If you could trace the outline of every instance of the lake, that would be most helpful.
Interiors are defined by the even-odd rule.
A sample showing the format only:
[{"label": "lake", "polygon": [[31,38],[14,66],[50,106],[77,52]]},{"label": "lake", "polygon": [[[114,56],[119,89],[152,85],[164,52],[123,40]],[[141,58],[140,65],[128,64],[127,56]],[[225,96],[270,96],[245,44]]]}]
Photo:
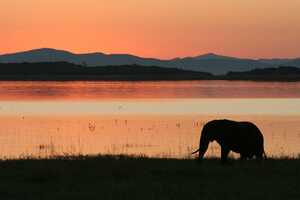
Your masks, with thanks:
[{"label": "lake", "polygon": [[[188,158],[193,150],[197,149],[201,130],[204,124],[210,120],[227,118],[235,120],[245,120],[254,122],[263,132],[265,139],[265,148],[267,155],[277,157],[283,156],[296,157],[300,152],[300,82],[262,82],[240,81],[156,81],[136,82],[82,81],[58,82],[0,81],[0,158],[15,158],[31,156],[40,157],[46,157],[54,155],[77,154],[126,154],[145,155],[153,157],[167,157]],[[206,155],[210,157],[219,156],[220,148],[216,143],[212,143]]]}]

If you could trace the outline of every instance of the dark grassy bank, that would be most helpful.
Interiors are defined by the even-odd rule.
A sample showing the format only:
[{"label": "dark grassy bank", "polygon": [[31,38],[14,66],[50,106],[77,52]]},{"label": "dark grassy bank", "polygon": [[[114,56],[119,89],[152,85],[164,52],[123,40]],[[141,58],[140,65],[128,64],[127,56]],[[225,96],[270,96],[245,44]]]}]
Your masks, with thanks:
[{"label": "dark grassy bank", "polygon": [[200,164],[194,160],[160,159],[140,158],[116,156],[97,156],[95,157],[65,157],[52,159],[36,160],[32,159],[0,161],[0,195],[1,199],[69,199],[151,199],[155,200],[180,199],[261,199],[281,199],[300,199],[300,159],[287,159],[269,160],[258,163],[254,161],[232,161],[227,165],[221,165],[219,160],[205,160]]},{"label": "dark grassy bank", "polygon": [[241,80],[262,81],[300,81],[300,68],[287,66],[281,66],[277,68],[254,69],[249,71],[243,72],[231,72],[227,73],[224,77],[225,80]]},{"label": "dark grassy bank", "polygon": [[0,64],[0,80],[52,80],[56,81],[83,80],[105,80],[128,81],[158,80],[206,80],[212,78],[211,73],[189,71],[172,68],[167,68],[152,66],[127,65],[121,66],[111,66],[89,67],[63,62],[56,62],[52,63],[18,63]]},{"label": "dark grassy bank", "polygon": [[151,66],[129,65],[119,66],[111,66],[89,67],[63,62],[49,62],[45,63],[0,63],[0,80],[15,81],[15,80],[34,81],[71,81],[78,80],[125,81],[149,81],[172,80],[239,80],[262,81],[300,81],[300,68],[287,66],[275,68],[255,69],[250,71],[240,72],[229,72],[225,75],[214,75],[209,73],[184,70],[180,69]]}]

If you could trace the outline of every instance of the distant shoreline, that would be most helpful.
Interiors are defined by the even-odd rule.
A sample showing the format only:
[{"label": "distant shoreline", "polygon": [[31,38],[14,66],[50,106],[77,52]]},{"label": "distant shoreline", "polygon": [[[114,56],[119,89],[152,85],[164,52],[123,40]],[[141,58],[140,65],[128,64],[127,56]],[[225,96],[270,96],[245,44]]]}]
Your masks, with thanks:
[{"label": "distant shoreline", "polygon": [[173,81],[196,80],[216,80],[239,81],[252,81],[269,82],[273,81],[280,82],[296,82],[300,81],[300,68],[294,67],[282,67],[274,68],[256,69],[244,72],[230,72],[224,75],[215,75],[205,72],[190,71],[173,68],[167,68],[152,66],[126,65],[122,66],[89,67],[63,62],[54,62],[52,63],[12,63],[6,64],[0,63],[0,81]]},{"label": "distant shoreline", "polygon": [[102,77],[96,76],[54,76],[50,77],[46,76],[4,76],[0,75],[0,81],[60,81],[64,82],[71,81],[126,81],[130,82],[130,81],[134,82],[143,81],[198,81],[196,80],[203,81],[240,81],[263,82],[300,82],[300,76],[298,79],[298,77],[294,79],[284,79],[286,78],[278,79],[253,78],[234,78],[234,79],[223,77],[218,77],[203,79],[205,78],[189,77],[175,77],[177,76],[171,77],[155,77],[157,78],[149,77],[138,77],[106,76],[100,76]]}]

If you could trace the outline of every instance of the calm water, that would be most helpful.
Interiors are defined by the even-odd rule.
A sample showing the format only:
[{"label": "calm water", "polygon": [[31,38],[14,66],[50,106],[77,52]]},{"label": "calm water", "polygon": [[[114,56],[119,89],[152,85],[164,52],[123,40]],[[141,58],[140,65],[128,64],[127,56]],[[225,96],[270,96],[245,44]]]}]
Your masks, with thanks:
[{"label": "calm water", "polygon": [[[265,148],[268,155],[279,156],[298,156],[300,149],[300,83],[269,83],[217,81],[134,82],[0,82],[0,157],[45,156],[60,154],[95,154],[104,153],[117,154],[121,153],[130,154],[142,154],[150,156],[167,157],[189,157],[190,152],[197,148],[202,127],[207,121],[218,118],[228,118],[238,120],[249,120],[257,124],[265,136]],[[207,152],[207,156],[219,156],[220,149],[217,144],[213,143]]]}]

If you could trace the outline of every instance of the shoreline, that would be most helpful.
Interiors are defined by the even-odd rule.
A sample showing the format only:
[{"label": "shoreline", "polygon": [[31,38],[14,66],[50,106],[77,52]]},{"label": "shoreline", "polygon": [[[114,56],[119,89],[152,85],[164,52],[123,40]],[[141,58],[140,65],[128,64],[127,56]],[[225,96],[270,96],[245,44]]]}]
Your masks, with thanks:
[{"label": "shoreline", "polygon": [[55,62],[51,63],[0,63],[0,81],[81,81],[159,81],[174,81],[197,80],[216,80],[239,81],[249,81],[270,82],[274,81],[279,82],[296,82],[300,81],[300,68],[295,67],[283,66],[275,68],[267,68],[255,69],[248,71],[239,72],[239,71],[234,72],[230,71],[225,74],[214,74],[206,72],[185,70],[185,69],[159,67],[155,66],[126,65],[116,66],[101,66],[89,67],[63,62]]},{"label": "shoreline", "polygon": [[136,77],[128,78],[130,77],[110,76],[100,76],[102,77],[96,76],[58,76],[52,77],[44,76],[46,77],[40,76],[1,76],[0,74],[0,81],[30,81],[34,82],[43,81],[56,81],[60,82],[77,81],[101,81],[132,82],[148,82],[154,81],[152,82],[169,81],[230,81],[234,82],[238,81],[259,82],[300,82],[300,77],[298,77],[294,79],[287,79],[283,78],[275,79],[265,79],[261,78],[257,79],[253,78],[243,79],[234,78],[236,79],[222,78],[208,78],[206,79],[202,78],[186,77],[188,78],[176,77],[161,77],[163,78],[155,77],[156,78],[150,77],[143,77],[145,78]]}]

